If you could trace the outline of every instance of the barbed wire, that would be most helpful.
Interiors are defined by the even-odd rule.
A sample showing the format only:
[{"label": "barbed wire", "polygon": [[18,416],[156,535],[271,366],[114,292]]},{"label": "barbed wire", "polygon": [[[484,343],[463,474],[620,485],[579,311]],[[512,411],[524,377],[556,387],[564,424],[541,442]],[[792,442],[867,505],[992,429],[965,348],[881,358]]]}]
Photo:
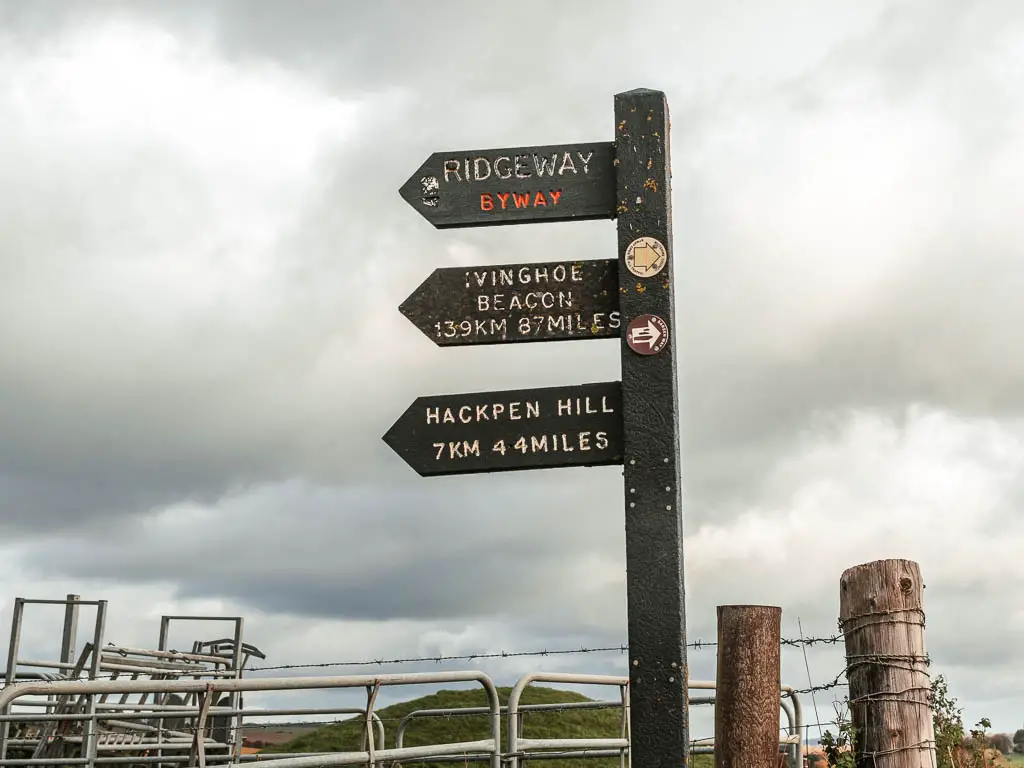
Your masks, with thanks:
[{"label": "barbed wire", "polygon": [[799,695],[811,694],[826,691],[840,687],[847,687],[848,683],[843,680],[846,675],[845,670],[837,674],[835,678],[825,683],[814,685],[801,689],[793,689],[792,693]]},{"label": "barbed wire", "polygon": [[[567,649],[516,651],[479,652],[455,655],[407,656],[388,659],[369,659],[350,661],[335,661],[286,664],[251,667],[247,671],[262,671],[351,666],[379,666],[418,663],[434,663],[438,664],[453,661],[474,661],[488,659],[499,659],[616,652],[627,653],[629,649],[626,643],[612,646],[584,647]],[[842,634],[799,639],[783,638],[779,641],[781,646],[798,647],[835,644],[842,640]],[[688,648],[698,650],[718,646],[717,641],[698,640],[687,643]]]},{"label": "barbed wire", "polygon": [[[480,652],[457,655],[407,656],[385,659],[368,659],[348,661],[340,661],[297,663],[252,667],[245,671],[262,671],[313,668],[375,666],[421,663],[434,663],[439,664],[452,661],[473,661],[489,659],[503,659],[525,657],[538,657],[615,652],[622,653],[628,652],[628,646],[624,645],[615,646],[585,647],[566,649],[548,649],[525,651],[510,651]],[[697,641],[696,647],[702,647],[708,644]]]},{"label": "barbed wire", "polygon": [[[431,663],[439,664],[457,661],[473,662],[482,660],[581,655],[605,653],[628,653],[629,647],[625,644],[572,648],[511,651],[484,651],[462,654],[415,655],[411,654],[388,658],[289,663],[249,667],[243,668],[243,673],[305,669],[323,669],[335,667],[376,667]],[[808,647],[818,645],[835,645],[843,639],[843,635],[839,633],[834,635],[799,638],[780,638],[780,645],[784,647]],[[190,677],[204,677],[210,672],[182,667],[175,670],[154,669],[154,679],[172,679],[175,674]],[[126,672],[114,672],[90,676],[84,671],[76,677],[53,674],[52,680],[85,679],[108,680],[124,678]],[[687,648],[695,650],[717,647],[718,642],[698,639],[686,644]],[[146,659],[126,658],[119,663],[132,664],[139,667],[147,667]],[[809,689],[803,692],[813,692]]]}]

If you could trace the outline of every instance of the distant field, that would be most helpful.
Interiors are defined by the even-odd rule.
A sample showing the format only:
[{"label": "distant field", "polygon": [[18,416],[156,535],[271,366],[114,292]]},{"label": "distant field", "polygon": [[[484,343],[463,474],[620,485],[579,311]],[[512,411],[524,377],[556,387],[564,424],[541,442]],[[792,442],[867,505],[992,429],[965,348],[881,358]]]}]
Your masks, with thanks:
[{"label": "distant field", "polygon": [[247,743],[260,743],[264,745],[278,745],[286,743],[316,730],[319,726],[308,726],[284,724],[275,724],[271,727],[249,726],[243,727],[242,732],[243,737]]}]

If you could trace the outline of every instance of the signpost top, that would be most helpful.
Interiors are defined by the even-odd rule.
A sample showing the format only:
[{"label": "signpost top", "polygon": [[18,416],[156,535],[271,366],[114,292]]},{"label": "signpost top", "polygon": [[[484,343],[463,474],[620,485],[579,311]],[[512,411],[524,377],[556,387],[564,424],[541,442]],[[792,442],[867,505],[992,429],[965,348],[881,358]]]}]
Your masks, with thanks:
[{"label": "signpost top", "polygon": [[567,220],[608,219],[615,216],[614,142],[587,143],[441,152],[433,153],[400,189],[401,196],[438,229]]}]

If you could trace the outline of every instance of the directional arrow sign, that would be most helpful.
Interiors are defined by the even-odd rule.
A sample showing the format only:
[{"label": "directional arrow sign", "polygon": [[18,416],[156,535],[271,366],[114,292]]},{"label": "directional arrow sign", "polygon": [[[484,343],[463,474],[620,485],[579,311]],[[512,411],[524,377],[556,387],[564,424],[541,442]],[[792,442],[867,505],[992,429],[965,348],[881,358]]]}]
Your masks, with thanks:
[{"label": "directional arrow sign", "polygon": [[618,268],[615,259],[436,269],[398,309],[438,346],[450,346],[621,337],[622,331],[619,310]]},{"label": "directional arrow sign", "polygon": [[615,216],[614,142],[602,142],[498,149],[442,152],[432,154],[400,189],[400,195],[438,229],[565,220],[609,219]]},{"label": "directional arrow sign", "polygon": [[608,382],[547,388],[419,397],[382,438],[421,476],[446,475],[547,468],[621,464],[623,452],[621,383]]}]

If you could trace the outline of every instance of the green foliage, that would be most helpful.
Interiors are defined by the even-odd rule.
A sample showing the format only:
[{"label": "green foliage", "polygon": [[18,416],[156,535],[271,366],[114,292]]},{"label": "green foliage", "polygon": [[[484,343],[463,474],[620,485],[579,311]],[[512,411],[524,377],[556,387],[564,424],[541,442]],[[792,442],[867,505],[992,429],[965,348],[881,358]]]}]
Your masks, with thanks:
[{"label": "green foliage", "polygon": [[[556,712],[527,712],[523,718],[523,735],[532,738],[618,738],[621,733],[621,709],[571,710]],[[426,718],[413,720],[404,734],[403,746],[414,746],[478,740],[489,738],[487,715],[459,715],[445,718]],[[394,747],[399,720],[415,710],[428,709],[460,709],[486,706],[486,696],[480,688],[465,690],[443,690],[430,695],[376,710],[384,722],[388,749]],[[354,718],[307,733],[286,743],[265,748],[264,753],[359,751],[363,723],[361,718]],[[522,704],[561,703],[591,700],[575,692],[532,686],[527,688],[521,700]],[[579,768],[581,760],[531,760],[529,765],[541,768]],[[586,759],[586,768],[619,768],[619,758]],[[714,768],[713,755],[693,755],[689,764],[694,768]],[[498,688],[501,704],[506,705],[511,688]],[[452,763],[436,764],[417,763],[424,768],[451,768]],[[506,737],[506,720],[502,717],[502,740]]]},{"label": "green foliage", "polygon": [[956,699],[949,695],[947,683],[943,675],[939,675],[931,681],[931,702],[935,735],[938,768],[959,768],[954,758],[964,742],[965,736],[962,719],[962,709],[957,706]]},{"label": "green foliage", "polygon": [[838,768],[855,768],[856,764],[853,750],[855,730],[849,717],[847,706],[834,702],[836,717],[834,723],[838,732],[834,735],[829,730],[825,730],[820,739],[828,766],[834,766]]},{"label": "green foliage", "polygon": [[[955,698],[950,695],[947,682],[942,675],[937,675],[931,682],[931,703],[936,744],[936,753],[938,768],[987,768],[995,764],[990,748],[997,746],[987,732],[992,725],[988,718],[983,718],[965,735],[961,709]],[[856,764],[852,748],[855,735],[846,707],[836,704],[836,735],[826,730],[821,739],[828,765],[840,768],[854,768]],[[1019,733],[1024,744],[1024,728]],[[1004,735],[1007,745],[1010,739]]]}]

